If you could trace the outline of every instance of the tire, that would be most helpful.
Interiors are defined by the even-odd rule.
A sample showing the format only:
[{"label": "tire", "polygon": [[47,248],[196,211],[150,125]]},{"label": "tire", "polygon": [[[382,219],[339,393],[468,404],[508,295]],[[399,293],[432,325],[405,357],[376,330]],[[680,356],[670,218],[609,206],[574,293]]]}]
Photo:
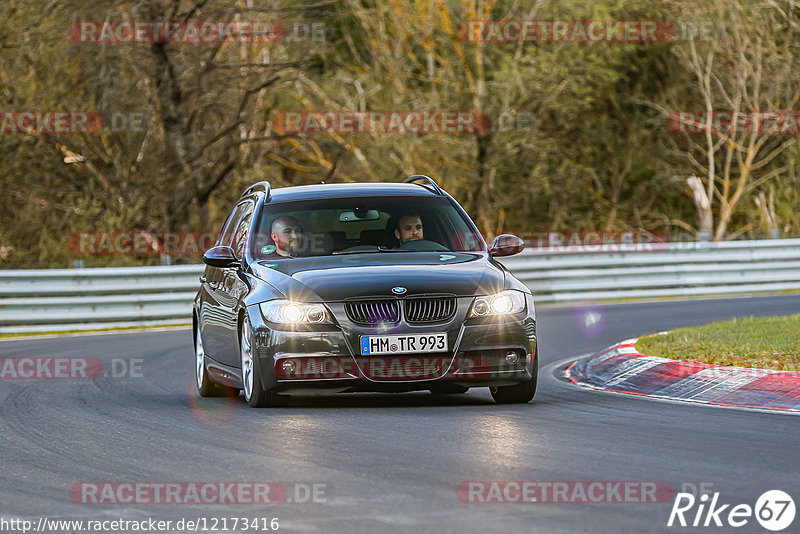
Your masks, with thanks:
[{"label": "tire", "polygon": [[214,397],[224,397],[235,396],[238,394],[238,390],[217,384],[210,379],[206,366],[206,357],[203,343],[200,331],[199,324],[196,324],[194,334],[196,382],[197,389],[200,396],[205,398]]},{"label": "tire", "polygon": [[288,401],[288,396],[280,395],[273,391],[265,391],[262,386],[259,359],[254,356],[253,334],[251,324],[246,312],[241,323],[240,336],[240,351],[243,392],[246,402],[253,408],[285,406]]},{"label": "tire", "polygon": [[538,375],[538,354],[537,354],[531,379],[523,381],[511,386],[490,387],[491,394],[496,403],[500,404],[523,403],[528,403],[534,398],[537,387]]},{"label": "tire", "polygon": [[536,381],[528,380],[512,386],[491,387],[490,390],[492,396],[496,403],[500,404],[519,403],[529,403],[533,398],[536,391]]},{"label": "tire", "polygon": [[430,389],[430,393],[435,395],[440,394],[462,394],[468,392],[469,388],[461,385],[449,384],[451,385],[445,385]]}]

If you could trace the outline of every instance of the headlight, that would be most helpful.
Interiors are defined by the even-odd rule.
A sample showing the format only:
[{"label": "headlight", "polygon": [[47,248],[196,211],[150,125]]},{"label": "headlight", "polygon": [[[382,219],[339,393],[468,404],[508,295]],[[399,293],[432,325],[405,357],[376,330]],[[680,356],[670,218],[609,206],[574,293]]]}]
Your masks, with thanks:
[{"label": "headlight", "polygon": [[274,300],[260,303],[261,311],[267,321],[274,323],[285,324],[313,324],[332,323],[329,313],[323,304],[311,304],[299,303],[287,300]]},{"label": "headlight", "polygon": [[507,290],[493,295],[476,297],[471,307],[468,317],[471,318],[501,315],[510,315],[520,313],[525,310],[525,294],[519,291],[511,290]]}]

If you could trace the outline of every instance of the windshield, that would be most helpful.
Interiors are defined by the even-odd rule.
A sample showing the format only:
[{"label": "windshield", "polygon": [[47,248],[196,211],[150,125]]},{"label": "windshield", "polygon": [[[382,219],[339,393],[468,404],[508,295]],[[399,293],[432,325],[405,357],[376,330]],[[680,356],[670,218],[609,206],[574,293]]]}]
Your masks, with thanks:
[{"label": "windshield", "polygon": [[263,206],[251,240],[252,256],[256,259],[277,259],[345,254],[420,251],[443,252],[447,251],[470,252],[485,250],[481,237],[455,207],[445,197],[393,196],[375,197],[351,197],[268,203]]}]

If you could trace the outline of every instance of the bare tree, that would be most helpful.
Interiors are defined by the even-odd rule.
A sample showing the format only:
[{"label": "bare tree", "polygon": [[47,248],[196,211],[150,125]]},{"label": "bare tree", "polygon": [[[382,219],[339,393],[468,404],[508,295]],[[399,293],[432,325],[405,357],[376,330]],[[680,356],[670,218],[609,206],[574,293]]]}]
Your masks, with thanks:
[{"label": "bare tree", "polygon": [[[665,117],[671,115],[673,129],[686,132],[681,142],[671,141],[671,152],[687,162],[691,173],[704,183],[701,189],[693,178],[688,180],[700,217],[702,231],[707,232],[717,241],[728,236],[729,226],[743,199],[754,197],[761,186],[788,171],[788,165],[782,156],[796,141],[797,128],[787,133],[764,125],[765,112],[773,112],[778,121],[791,116],[779,112],[793,109],[800,98],[800,88],[796,83],[792,59],[797,57],[793,42],[795,33],[785,27],[786,16],[797,25],[797,11],[785,13],[773,6],[746,3],[739,0],[713,0],[714,14],[719,17],[725,32],[718,38],[699,41],[694,39],[676,45],[676,55],[693,77],[689,87],[689,99],[684,95],[670,103],[670,108],[659,107]],[[695,102],[701,104],[701,111],[689,107]],[[687,113],[676,113],[677,109],[692,111]],[[716,217],[714,224],[712,210]]]}]

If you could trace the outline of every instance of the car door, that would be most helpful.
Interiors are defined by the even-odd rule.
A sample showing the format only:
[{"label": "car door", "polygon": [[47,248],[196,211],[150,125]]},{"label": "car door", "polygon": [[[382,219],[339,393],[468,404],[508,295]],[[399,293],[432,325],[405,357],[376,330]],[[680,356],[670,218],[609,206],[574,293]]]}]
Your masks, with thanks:
[{"label": "car door", "polygon": [[[220,285],[224,277],[223,269],[207,265],[202,278],[203,295],[199,312],[199,317],[205,352],[207,356],[217,361],[224,362],[225,354],[231,351],[226,334],[231,327],[225,324],[228,319],[224,311],[225,297],[220,291]],[[233,209],[219,235],[215,246],[231,246],[234,234],[245,207],[244,204],[237,204]]]},{"label": "car door", "polygon": [[[221,344],[224,348],[219,355],[221,363],[235,367],[240,365],[238,326],[239,305],[242,297],[248,290],[248,286],[243,276],[241,267],[220,268],[220,279],[217,289],[217,299],[224,329],[220,331],[221,338]],[[248,200],[241,204],[243,208],[242,214],[238,221],[233,233],[231,246],[236,256],[240,261],[244,261],[244,249],[248,236],[254,208],[254,203]]]}]

